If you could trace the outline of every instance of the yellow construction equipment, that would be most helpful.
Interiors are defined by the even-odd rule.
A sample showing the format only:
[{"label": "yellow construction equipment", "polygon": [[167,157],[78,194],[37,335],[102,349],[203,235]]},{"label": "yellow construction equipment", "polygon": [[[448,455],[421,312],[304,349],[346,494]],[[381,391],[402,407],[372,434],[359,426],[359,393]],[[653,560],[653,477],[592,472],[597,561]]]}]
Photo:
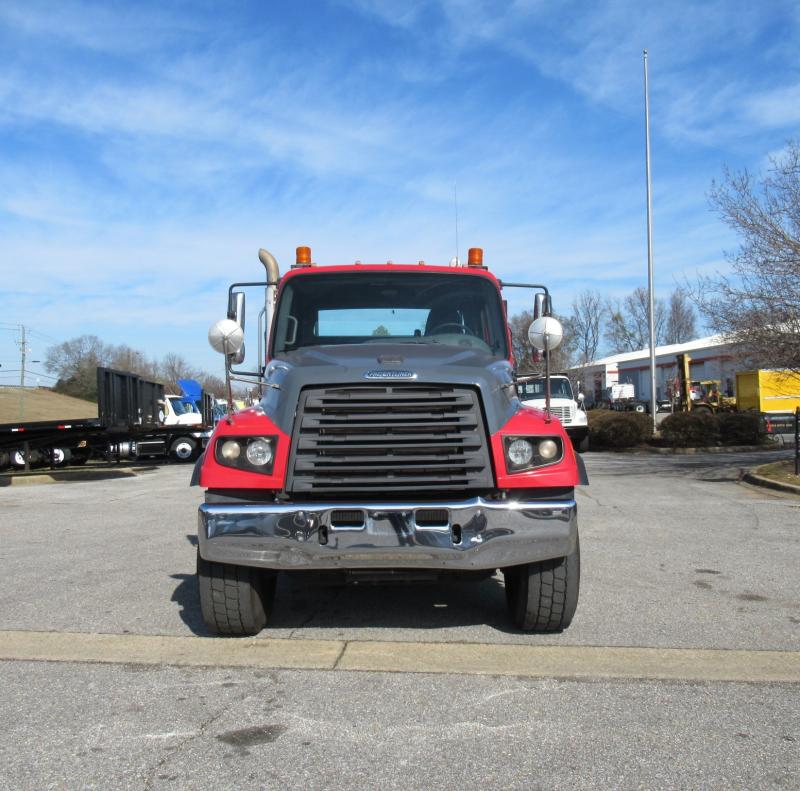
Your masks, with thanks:
[{"label": "yellow construction equipment", "polygon": [[800,405],[800,373],[786,370],[758,370],[736,373],[736,405],[739,410],[751,409],[764,413],[793,413]]}]

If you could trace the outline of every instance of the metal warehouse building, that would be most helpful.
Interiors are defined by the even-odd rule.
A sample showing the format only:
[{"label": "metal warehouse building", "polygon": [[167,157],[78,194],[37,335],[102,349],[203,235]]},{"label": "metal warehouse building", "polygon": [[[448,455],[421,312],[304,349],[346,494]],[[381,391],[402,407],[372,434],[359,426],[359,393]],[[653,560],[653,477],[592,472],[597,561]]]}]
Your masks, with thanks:
[{"label": "metal warehouse building", "polygon": [[[676,358],[678,354],[688,353],[691,358],[691,380],[720,380],[723,395],[735,395],[736,372],[743,370],[742,362],[735,358],[732,346],[724,341],[721,336],[711,336],[684,343],[656,347],[656,399],[667,399],[671,397],[678,372]],[[606,397],[606,389],[615,384],[634,384],[637,399],[650,400],[650,361],[649,348],[639,351],[617,354],[594,361],[575,371],[589,405]]]}]

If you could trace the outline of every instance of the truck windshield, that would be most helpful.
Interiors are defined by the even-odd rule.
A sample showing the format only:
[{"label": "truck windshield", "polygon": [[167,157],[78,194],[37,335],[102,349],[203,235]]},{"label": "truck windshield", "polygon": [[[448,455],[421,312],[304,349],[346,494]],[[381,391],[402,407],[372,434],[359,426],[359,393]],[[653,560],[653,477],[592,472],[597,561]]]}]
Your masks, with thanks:
[{"label": "truck windshield", "polygon": [[438,344],[476,348],[499,357],[507,357],[505,326],[499,292],[489,280],[472,275],[396,272],[380,272],[315,274],[294,277],[282,290],[277,311],[274,340],[274,355],[304,347],[375,342]]},{"label": "truck windshield", "polygon": [[[539,379],[518,385],[519,398],[522,400],[544,399],[546,394],[546,387],[544,379]],[[564,398],[573,400],[573,395],[570,383],[566,378],[551,377],[551,398]]]},{"label": "truck windshield", "polygon": [[170,397],[169,399],[176,415],[190,414],[198,410],[193,405],[186,401],[181,399],[181,397]]}]

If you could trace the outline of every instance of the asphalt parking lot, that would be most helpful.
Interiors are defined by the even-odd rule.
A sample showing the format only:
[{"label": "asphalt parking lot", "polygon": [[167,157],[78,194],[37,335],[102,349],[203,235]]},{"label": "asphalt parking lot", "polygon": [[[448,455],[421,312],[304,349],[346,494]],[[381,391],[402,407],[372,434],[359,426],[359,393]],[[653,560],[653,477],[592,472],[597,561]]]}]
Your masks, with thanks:
[{"label": "asphalt parking lot", "polygon": [[0,785],[11,788],[431,788],[800,788],[800,499],[737,484],[739,469],[785,456],[787,452],[699,456],[586,455],[591,484],[578,493],[583,571],[580,603],[573,625],[562,634],[536,638],[513,631],[506,619],[502,579],[437,586],[344,587],[304,580],[282,579],[272,627],[250,641],[209,640],[204,634],[193,580],[195,511],[203,492],[188,487],[189,467],[168,466],[127,479],[1,489],[0,668],[0,715],[6,725],[0,748]]}]

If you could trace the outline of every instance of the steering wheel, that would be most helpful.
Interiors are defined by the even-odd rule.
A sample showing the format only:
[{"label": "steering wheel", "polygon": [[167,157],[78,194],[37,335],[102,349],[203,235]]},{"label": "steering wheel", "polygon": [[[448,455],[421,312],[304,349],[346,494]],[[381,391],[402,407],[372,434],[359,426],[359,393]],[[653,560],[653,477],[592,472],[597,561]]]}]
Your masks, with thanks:
[{"label": "steering wheel", "polygon": [[445,322],[434,327],[425,334],[430,335],[434,335],[445,328],[455,328],[459,331],[458,334],[462,334],[466,336],[479,337],[467,327],[457,322]]}]

